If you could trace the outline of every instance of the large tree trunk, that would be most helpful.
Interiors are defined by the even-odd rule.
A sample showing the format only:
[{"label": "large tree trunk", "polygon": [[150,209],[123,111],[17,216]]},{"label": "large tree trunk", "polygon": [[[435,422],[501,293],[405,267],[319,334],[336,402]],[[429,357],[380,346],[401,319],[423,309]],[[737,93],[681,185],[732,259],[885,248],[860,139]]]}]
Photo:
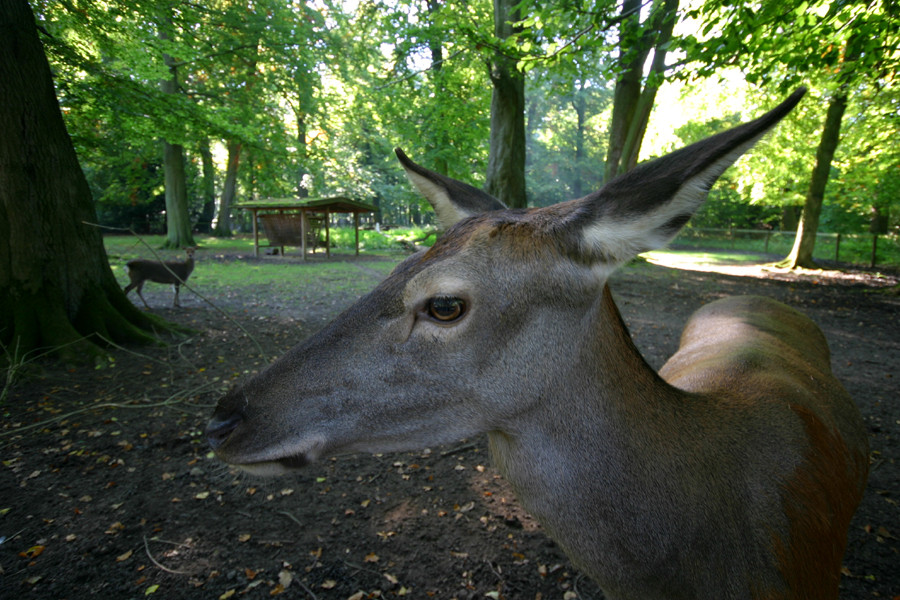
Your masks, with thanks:
[{"label": "large tree trunk", "polygon": [[[623,20],[620,28],[619,45],[621,73],[616,83],[605,173],[606,181],[633,168],[636,164],[656,95],[665,70],[665,58],[677,16],[678,0],[655,0],[646,23],[640,21],[641,0],[625,0],[622,9]],[[646,85],[643,84],[645,62],[652,49],[654,53]]]},{"label": "large tree trunk", "polygon": [[221,237],[227,237],[232,235],[231,222],[231,210],[236,196],[237,182],[242,146],[240,141],[232,140],[227,145],[228,154],[225,179],[214,234]]},{"label": "large tree trunk", "polygon": [[821,210],[825,191],[828,182],[833,158],[840,140],[840,127],[847,104],[847,95],[840,93],[833,97],[829,104],[821,139],[816,152],[816,159],[793,247],[787,258],[780,262],[778,266],[789,268],[817,268],[813,255]]},{"label": "large tree trunk", "polygon": [[0,340],[7,351],[7,360],[20,360],[25,354],[39,348],[53,348],[67,361],[82,361],[101,354],[98,335],[112,341],[153,341],[148,332],[161,322],[144,315],[127,300],[111,272],[99,230],[89,224],[98,222],[89,186],[81,170],[56,99],[50,69],[39,40],[32,12],[25,0],[0,0],[0,138]]},{"label": "large tree trunk", "polygon": [[[493,86],[491,113],[490,148],[485,189],[509,207],[517,208],[526,207],[525,162],[524,77],[517,69],[515,60],[498,52],[493,59],[490,76]],[[518,2],[514,0],[494,0],[494,20],[496,37],[503,39],[510,36],[515,30],[510,23],[520,19],[514,8]]]},{"label": "large tree trunk", "polygon": [[[171,248],[181,248],[195,245],[192,235],[189,211],[183,146],[164,140],[163,147],[167,232],[165,246]],[[164,54],[162,59],[169,70],[170,78],[161,81],[161,88],[164,93],[171,94],[177,93],[177,69],[175,60],[170,55]],[[159,33],[159,37],[165,40],[170,38],[168,32],[163,27]]]},{"label": "large tree trunk", "polygon": [[163,141],[164,153],[165,197],[166,209],[167,235],[165,246],[171,248],[181,248],[195,245],[192,235],[192,229],[188,206],[184,153],[183,146]]}]

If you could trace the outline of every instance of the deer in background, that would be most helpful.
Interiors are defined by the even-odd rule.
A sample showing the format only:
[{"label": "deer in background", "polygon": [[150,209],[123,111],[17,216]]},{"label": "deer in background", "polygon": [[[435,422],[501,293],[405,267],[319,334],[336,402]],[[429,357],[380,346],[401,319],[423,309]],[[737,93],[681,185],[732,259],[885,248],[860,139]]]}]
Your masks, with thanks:
[{"label": "deer in background", "polygon": [[206,433],[219,458],[254,474],[282,474],[334,453],[409,451],[487,433],[494,462],[522,502],[578,568],[598,582],[609,600],[619,599],[836,599],[850,520],[862,496],[868,472],[868,437],[858,408],[832,374],[826,339],[811,319],[780,303],[763,297],[731,297],[710,303],[690,318],[677,352],[657,374],[647,365],[632,342],[606,283],[612,272],[637,254],[668,243],[703,201],[714,181],[801,100],[801,90],[758,119],[639,166],[584,198],[543,208],[508,210],[485,192],[417,165],[398,149],[397,155],[413,185],[431,202],[446,233],[429,249],[406,258],[387,279],[322,330],[220,400]]},{"label": "deer in background", "polygon": [[196,249],[188,246],[185,250],[187,258],[183,261],[162,261],[142,259],[134,259],[125,264],[130,283],[123,289],[126,295],[134,288],[145,306],[150,308],[142,294],[142,287],[146,281],[172,284],[174,288],[174,294],[173,307],[180,307],[179,296],[180,286],[187,281],[195,266],[194,255]]}]

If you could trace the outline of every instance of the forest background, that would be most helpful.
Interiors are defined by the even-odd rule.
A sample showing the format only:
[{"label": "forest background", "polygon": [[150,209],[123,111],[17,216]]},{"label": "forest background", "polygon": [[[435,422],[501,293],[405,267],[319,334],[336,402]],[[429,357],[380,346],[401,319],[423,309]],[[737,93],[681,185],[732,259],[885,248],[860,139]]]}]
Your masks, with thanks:
[{"label": "forest background", "polygon": [[237,200],[345,196],[374,204],[381,226],[428,225],[431,217],[407,184],[392,154],[397,146],[434,171],[481,186],[510,207],[542,206],[587,194],[638,163],[753,117],[802,85],[809,90],[803,102],[757,151],[724,174],[693,226],[798,231],[783,267],[815,267],[813,253],[819,229],[845,233],[873,232],[896,242],[900,189],[900,95],[896,84],[900,52],[900,5],[894,0],[828,0],[750,5],[722,0],[599,0],[580,2],[390,0],[385,2],[183,1],[0,0],[0,232],[0,343],[20,354],[39,348],[68,348],[69,359],[96,355],[90,337],[119,342],[148,341],[162,324],[132,307],[110,270],[98,225],[142,232],[165,231],[167,248],[195,246],[194,232],[227,236],[248,226]]},{"label": "forest background", "polygon": [[[541,206],[581,196],[616,174],[617,146],[632,143],[633,162],[658,156],[753,116],[802,83],[811,89],[807,99],[765,144],[724,177],[694,226],[796,230],[827,121],[837,100],[844,102],[834,157],[826,169],[828,192],[819,221],[821,231],[897,233],[900,196],[900,97],[896,84],[900,24],[896,2],[765,2],[757,6],[724,1],[552,2],[398,0],[383,2],[204,1],[199,3],[114,0],[103,2],[34,0],[33,4],[65,120],[95,200],[101,223],[142,232],[166,232],[171,246],[191,245],[191,231],[228,235],[236,228],[247,231],[247,216],[233,207],[241,199],[345,196],[376,204],[382,225],[428,225],[432,216],[406,182],[391,150],[401,146],[419,163],[490,190],[516,188],[508,179],[492,183],[492,146],[521,146],[524,197],[500,197],[512,205]],[[520,81],[521,133],[498,141],[492,137],[492,99],[503,67]]]}]

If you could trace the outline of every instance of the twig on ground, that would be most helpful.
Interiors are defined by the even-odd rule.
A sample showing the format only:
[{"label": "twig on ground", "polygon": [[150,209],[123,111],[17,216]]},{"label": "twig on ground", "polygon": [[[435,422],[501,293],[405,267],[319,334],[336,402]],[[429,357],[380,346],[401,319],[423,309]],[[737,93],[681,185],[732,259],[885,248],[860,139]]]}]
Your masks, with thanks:
[{"label": "twig on ground", "polygon": [[146,536],[143,536],[144,545],[146,554],[153,564],[160,569],[164,571],[172,574],[183,575],[189,575],[189,572],[171,569],[166,567],[157,561],[153,556],[149,548],[149,545]]},{"label": "twig on ground", "polygon": [[282,510],[283,511],[278,511],[280,515],[281,514],[285,515],[299,525],[299,526],[304,527],[304,525],[298,518],[288,511]]},{"label": "twig on ground", "polygon": [[461,453],[471,449],[475,449],[477,447],[475,443],[467,443],[445,451],[441,452],[441,456],[443,457]]}]

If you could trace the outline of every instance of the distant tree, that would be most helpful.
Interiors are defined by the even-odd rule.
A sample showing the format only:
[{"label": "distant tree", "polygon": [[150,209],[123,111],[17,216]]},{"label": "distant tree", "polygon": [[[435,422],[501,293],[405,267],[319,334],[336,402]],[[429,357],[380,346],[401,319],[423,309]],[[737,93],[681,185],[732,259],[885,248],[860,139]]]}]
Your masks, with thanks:
[{"label": "distant tree", "polygon": [[[641,146],[655,101],[657,91],[664,79],[667,67],[666,58],[677,18],[678,0],[654,0],[646,17],[642,20],[643,1],[639,0],[623,0],[619,28],[618,59],[613,72],[617,72],[605,172],[606,180],[632,169],[637,163]],[[649,71],[645,76],[645,65],[651,52],[653,53]]]},{"label": "distant tree", "polygon": [[518,0],[493,0],[494,10],[494,33],[500,44],[490,64],[490,77],[493,88],[491,107],[490,149],[485,186],[485,190],[511,208],[526,207],[525,162],[525,81],[523,73],[517,68],[517,59],[509,55],[509,47],[501,43],[521,30],[517,24],[521,17]]},{"label": "distant tree", "polygon": [[138,311],[124,295],[110,269],[99,230],[91,225],[97,221],[90,189],[80,167],[57,101],[49,66],[41,44],[30,7],[25,0],[0,0],[0,117],[0,339],[10,355],[20,356],[37,348],[54,348],[66,361],[80,361],[102,355],[100,336],[110,341],[151,341],[150,329],[160,323]]},{"label": "distant tree", "polygon": [[832,163],[841,138],[841,124],[851,96],[868,90],[895,87],[900,65],[900,28],[895,3],[883,0],[826,0],[798,5],[771,2],[753,5],[722,0],[707,0],[690,15],[705,22],[698,37],[689,36],[685,44],[691,57],[697,60],[699,75],[710,75],[723,66],[739,66],[749,82],[769,86],[776,86],[785,91],[804,82],[816,87],[827,100],[828,108],[819,138],[815,163],[809,176],[801,221],[792,251],[781,264],[790,268],[815,266],[812,256],[824,197],[832,171]]}]

